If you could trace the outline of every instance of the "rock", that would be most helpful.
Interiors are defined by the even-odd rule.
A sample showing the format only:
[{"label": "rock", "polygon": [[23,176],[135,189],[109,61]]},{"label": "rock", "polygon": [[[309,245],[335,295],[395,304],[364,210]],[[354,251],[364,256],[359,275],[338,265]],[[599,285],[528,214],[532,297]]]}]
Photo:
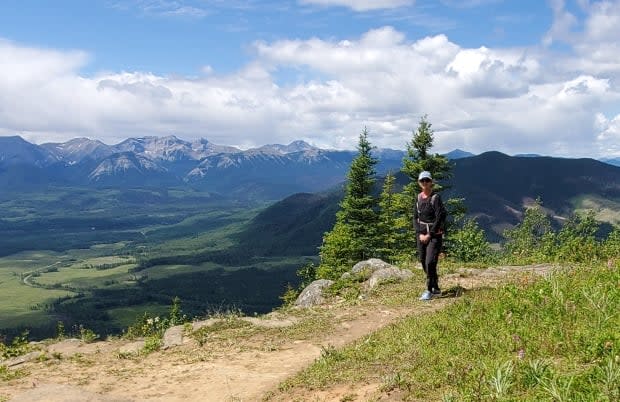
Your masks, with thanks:
[{"label": "rock", "polygon": [[248,322],[256,326],[268,328],[282,328],[291,326],[297,323],[299,321],[293,317],[281,318],[274,318],[265,316],[265,318],[253,317],[241,317],[240,319],[244,321]]},{"label": "rock", "polygon": [[181,324],[177,326],[171,327],[166,330],[163,337],[163,350],[174,346],[179,346],[183,344],[183,340],[184,328]]},{"label": "rock", "polygon": [[7,367],[11,367],[31,361],[38,359],[42,354],[40,351],[34,351],[23,355],[12,358],[1,363],[5,366]]},{"label": "rock", "polygon": [[392,281],[400,281],[408,279],[412,277],[412,272],[392,266],[384,268],[382,268],[374,271],[371,276],[367,283],[368,288],[371,289],[383,282]]},{"label": "rock", "polygon": [[140,340],[138,341],[132,342],[127,344],[120,347],[118,352],[122,355],[137,355],[141,352],[145,345],[145,341],[144,340]]},{"label": "rock", "polygon": [[372,258],[367,260],[359,262],[353,266],[350,272],[353,274],[358,274],[367,271],[370,273],[372,273],[380,269],[389,268],[394,266],[380,259]]},{"label": "rock", "polygon": [[192,331],[196,331],[200,329],[200,328],[213,326],[217,323],[222,321],[222,319],[218,318],[208,318],[210,319],[192,322]]},{"label": "rock", "polygon": [[71,338],[69,339],[65,339],[59,342],[49,345],[47,348],[48,353],[53,354],[59,353],[64,355],[69,356],[79,353],[84,354],[96,353],[99,348],[98,342],[86,344],[79,339]]},{"label": "rock", "polygon": [[67,385],[53,384],[42,384],[33,389],[24,392],[15,396],[10,400],[13,402],[34,402],[38,401],[53,402],[132,402],[128,399],[113,396],[101,395],[90,392],[82,388]]},{"label": "rock", "polygon": [[332,285],[335,281],[324,279],[314,281],[303,290],[295,302],[295,306],[302,307],[309,307],[317,305],[323,303],[324,300],[323,295],[323,289]]}]

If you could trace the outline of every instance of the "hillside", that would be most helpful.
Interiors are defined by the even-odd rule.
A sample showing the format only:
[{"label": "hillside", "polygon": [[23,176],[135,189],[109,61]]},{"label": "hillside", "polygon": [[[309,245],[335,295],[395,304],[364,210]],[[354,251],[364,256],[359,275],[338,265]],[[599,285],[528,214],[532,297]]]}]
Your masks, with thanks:
[{"label": "hillside", "polygon": [[[450,187],[443,198],[464,198],[469,217],[475,217],[491,241],[500,241],[503,230],[519,222],[524,208],[540,196],[546,209],[554,215],[566,217],[579,208],[590,208],[597,211],[599,219],[616,224],[620,223],[620,180],[620,168],[591,159],[568,159],[545,157],[513,157],[497,152],[490,152],[475,156],[453,160],[453,178],[447,183]],[[282,239],[291,239],[291,244],[299,244],[301,238],[305,239],[303,251],[316,250],[321,243],[322,234],[331,229],[335,218],[323,219],[323,211],[337,211],[342,193],[335,192],[327,196],[294,195],[274,204],[263,213],[257,216],[240,237],[244,239],[263,238],[254,244],[256,252],[272,255],[276,252],[282,252],[283,246],[267,245],[269,236],[277,237],[279,245],[283,243]],[[305,222],[316,219],[310,227],[301,225],[308,230],[300,231],[295,222]],[[408,178],[399,172],[396,176],[398,185],[406,184]],[[316,210],[315,217],[309,217],[307,212],[315,210],[314,204],[319,200],[321,204]],[[301,200],[308,203],[305,209],[298,206]],[[263,233],[270,235],[261,237]]]},{"label": "hillside", "polygon": [[267,256],[303,255],[310,256],[318,256],[318,246],[321,242],[324,232],[333,226],[339,202],[342,196],[340,191],[333,191],[325,193],[312,194],[302,193],[293,195],[268,207],[251,220],[246,229],[237,236],[239,250],[246,250],[250,255]]},{"label": "hillside", "polygon": [[[530,204],[538,197],[542,199],[544,207],[548,208],[553,214],[565,217],[581,206],[584,199],[590,199],[594,201],[593,209],[605,207],[620,210],[620,168],[591,159],[567,159],[547,157],[512,157],[496,152],[488,152],[475,157],[460,159],[454,162],[454,176],[450,183],[452,190],[448,192],[448,196],[464,197],[470,215],[477,217],[478,221],[494,235],[499,236],[507,225],[512,225],[518,222],[524,206]],[[620,223],[620,215],[611,222]]]},{"label": "hillside", "polygon": [[[428,303],[417,301],[417,295],[422,286],[421,271],[416,271],[413,279],[402,283],[386,283],[357,302],[335,298],[325,305],[309,310],[283,310],[256,319],[228,316],[220,321],[198,321],[193,324],[196,333],[179,338],[181,331],[177,331],[176,340],[168,339],[172,346],[165,350],[146,354],[140,351],[145,342],[114,339],[103,342],[85,343],[78,340],[48,341],[32,346],[38,349],[25,358],[9,360],[8,373],[13,373],[15,378],[0,381],[0,399],[10,397],[15,401],[36,401],[57,402],[85,398],[93,402],[120,401],[173,401],[196,400],[198,395],[206,401],[245,400],[311,400],[338,401],[351,392],[349,387],[329,390],[295,389],[292,394],[279,385],[310,365],[313,361],[343,348],[357,340],[371,339],[375,331],[395,324],[406,318],[425,317],[461,301],[462,291],[471,292],[499,285],[507,281],[533,280],[535,276],[551,272],[551,266],[502,267],[486,270],[463,270],[441,277],[446,288],[462,289],[459,293]],[[346,400],[365,400],[372,395],[390,396],[379,384],[367,384],[357,388],[358,398]]]}]

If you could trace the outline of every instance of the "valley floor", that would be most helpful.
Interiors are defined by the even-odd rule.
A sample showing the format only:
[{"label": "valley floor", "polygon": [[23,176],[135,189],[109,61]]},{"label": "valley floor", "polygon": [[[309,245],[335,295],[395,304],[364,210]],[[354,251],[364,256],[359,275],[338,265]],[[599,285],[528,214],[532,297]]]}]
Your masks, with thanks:
[{"label": "valley floor", "polygon": [[[334,300],[323,306],[306,310],[289,309],[279,311],[257,319],[224,318],[213,329],[196,331],[193,336],[184,336],[181,345],[144,355],[132,353],[132,342],[118,339],[86,344],[73,340],[39,344],[41,358],[12,366],[9,370],[21,370],[23,374],[14,380],[0,381],[0,400],[61,402],[76,401],[108,402],[113,401],[253,401],[261,400],[280,401],[334,401],[399,400],[397,396],[381,390],[381,384],[354,384],[327,389],[284,388],[278,385],[308,366],[327,351],[347,345],[407,316],[431,314],[455,301],[459,297],[443,297],[426,303],[416,300],[423,284],[422,273],[417,273],[411,281],[380,286],[358,301]],[[496,286],[509,281],[532,281],[536,276],[550,273],[554,268],[548,264],[523,267],[500,267],[485,269],[461,269],[441,277],[442,287],[468,291]]]}]

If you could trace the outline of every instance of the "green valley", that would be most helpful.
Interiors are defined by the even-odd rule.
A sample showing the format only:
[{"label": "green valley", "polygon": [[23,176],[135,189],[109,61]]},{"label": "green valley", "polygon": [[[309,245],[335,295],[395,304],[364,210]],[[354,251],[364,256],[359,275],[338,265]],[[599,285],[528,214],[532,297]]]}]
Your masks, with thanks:
[{"label": "green valley", "polygon": [[0,334],[12,336],[29,329],[31,338],[54,336],[59,320],[70,332],[80,325],[92,329],[102,336],[119,333],[144,312],[155,315],[166,311],[173,298],[178,296],[182,300],[184,311],[192,315],[203,315],[212,310],[238,309],[247,313],[264,313],[280,304],[279,297],[289,283],[296,283],[295,270],[308,259],[303,257],[254,257],[238,247],[238,235],[264,206],[259,203],[237,203],[207,193],[183,189],[163,189],[91,190],[58,188],[42,193],[3,194],[0,204],[3,212],[0,223]]}]

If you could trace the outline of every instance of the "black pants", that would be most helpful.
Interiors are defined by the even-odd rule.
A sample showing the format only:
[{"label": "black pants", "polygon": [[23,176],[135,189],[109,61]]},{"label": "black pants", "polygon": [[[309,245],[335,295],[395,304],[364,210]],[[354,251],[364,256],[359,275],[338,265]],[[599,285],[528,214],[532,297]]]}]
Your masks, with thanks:
[{"label": "black pants", "polygon": [[426,276],[426,282],[427,290],[431,291],[434,289],[439,289],[438,280],[437,267],[439,254],[442,246],[442,236],[433,236],[428,243],[422,244],[418,237],[417,241],[418,255]]}]

